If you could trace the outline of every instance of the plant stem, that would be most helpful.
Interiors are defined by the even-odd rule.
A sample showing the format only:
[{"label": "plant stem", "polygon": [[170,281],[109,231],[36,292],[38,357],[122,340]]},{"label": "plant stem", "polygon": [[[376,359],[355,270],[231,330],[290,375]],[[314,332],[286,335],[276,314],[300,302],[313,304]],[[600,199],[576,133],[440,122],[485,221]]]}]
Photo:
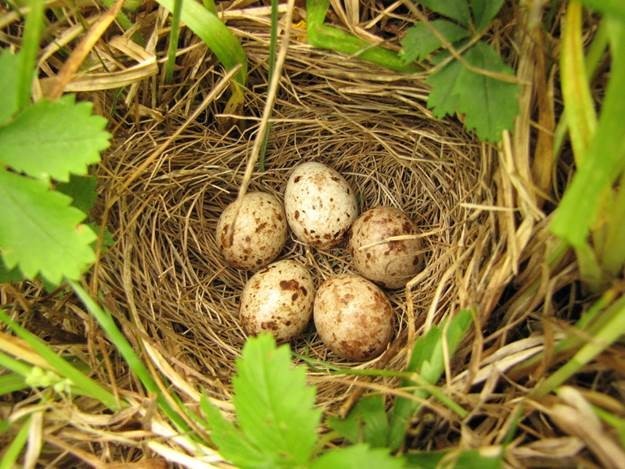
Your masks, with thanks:
[{"label": "plant stem", "polygon": [[165,67],[165,83],[172,83],[174,70],[180,30],[180,20],[183,0],[174,0],[174,5],[171,24],[167,54],[167,59]]},{"label": "plant stem", "polygon": [[36,58],[39,47],[40,37],[43,26],[44,12],[44,0],[31,0],[29,3],[30,11],[26,19],[22,41],[22,48],[20,52],[21,57],[21,61],[18,82],[18,109],[22,109],[30,102],[32,82],[35,74],[36,62]]}]

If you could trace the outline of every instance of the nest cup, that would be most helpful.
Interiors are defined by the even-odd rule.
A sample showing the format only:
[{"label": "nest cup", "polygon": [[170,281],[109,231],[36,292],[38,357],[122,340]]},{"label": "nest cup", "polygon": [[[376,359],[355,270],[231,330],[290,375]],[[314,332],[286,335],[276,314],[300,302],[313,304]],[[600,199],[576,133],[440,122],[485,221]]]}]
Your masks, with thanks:
[{"label": "nest cup", "polygon": [[[430,325],[472,303],[479,286],[463,280],[486,266],[482,251],[492,243],[497,231],[493,217],[474,206],[492,203],[492,165],[481,153],[483,149],[455,123],[436,121],[425,108],[425,92],[419,82],[382,70],[372,73],[372,67],[361,61],[314,51],[296,43],[291,46],[274,110],[264,169],[254,171],[249,190],[267,191],[282,199],[288,175],[295,166],[306,161],[323,162],[339,171],[357,192],[361,212],[381,204],[400,208],[415,221],[422,239],[422,267],[409,290],[386,290],[395,314],[393,342],[381,356],[358,367],[400,368],[405,364],[407,343]],[[206,390],[213,398],[228,400],[234,365],[246,338],[238,317],[240,293],[251,273],[227,266],[216,245],[215,228],[222,210],[236,198],[266,97],[266,58],[259,44],[250,44],[250,93],[237,128],[224,133],[214,118],[221,103],[217,103],[204,124],[198,123],[187,128],[152,165],[137,175],[140,164],[185,121],[175,115],[155,126],[153,122],[137,123],[118,133],[128,136],[118,140],[100,168],[102,200],[106,204],[116,199],[106,221],[117,242],[102,258],[94,274],[110,308],[127,326],[127,335],[149,342],[190,385]],[[290,234],[279,259],[294,259],[304,264],[314,277],[316,286],[332,275],[353,272],[345,243],[324,252],[304,246]],[[310,372],[311,381],[317,385],[319,402],[329,409],[346,401],[356,388],[320,369]],[[292,349],[311,358],[340,363],[319,340],[312,324],[291,345]],[[209,90],[220,77],[218,68],[206,71],[201,87]],[[127,190],[120,192],[120,187],[131,175],[138,176]]]}]

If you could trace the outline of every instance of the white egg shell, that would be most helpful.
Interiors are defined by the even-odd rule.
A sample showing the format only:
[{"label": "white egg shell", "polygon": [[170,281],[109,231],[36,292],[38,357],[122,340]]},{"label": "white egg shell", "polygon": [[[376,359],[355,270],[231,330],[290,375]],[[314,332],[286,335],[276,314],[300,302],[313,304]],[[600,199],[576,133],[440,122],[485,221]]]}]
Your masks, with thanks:
[{"label": "white egg shell", "polygon": [[418,239],[411,239],[379,242],[394,236],[415,234],[417,230],[415,225],[405,213],[395,207],[377,207],[364,212],[352,225],[348,249],[351,255],[354,268],[363,276],[383,286],[391,289],[404,287],[409,280],[420,270],[420,243]]},{"label": "white egg shell", "polygon": [[242,326],[247,334],[254,335],[264,332],[270,333],[279,341],[289,341],[304,330],[311,317],[314,294],[314,283],[309,271],[301,264],[293,260],[281,260],[270,265],[254,274],[247,282],[241,295],[240,318]]},{"label": "white egg shell", "polygon": [[314,323],[321,340],[330,350],[340,357],[356,361],[368,360],[377,356],[385,350],[391,339],[393,324],[393,314],[390,302],[381,289],[371,282],[357,275],[341,275],[327,280],[318,288],[314,304]]},{"label": "white egg shell", "polygon": [[235,227],[233,223],[236,209],[236,201],[228,205],[222,213],[217,223],[216,236],[217,243],[224,257],[228,263],[235,267],[247,270],[252,270],[260,268],[268,264],[278,256],[286,241],[288,231],[284,210],[280,201],[273,195],[261,192],[250,192],[243,196]]},{"label": "white egg shell", "polygon": [[354,191],[346,180],[336,171],[323,164],[316,162],[307,162],[297,166],[290,176],[285,189],[285,210],[289,225],[297,238],[306,243],[319,248],[328,248],[339,244],[358,214],[357,201]]}]

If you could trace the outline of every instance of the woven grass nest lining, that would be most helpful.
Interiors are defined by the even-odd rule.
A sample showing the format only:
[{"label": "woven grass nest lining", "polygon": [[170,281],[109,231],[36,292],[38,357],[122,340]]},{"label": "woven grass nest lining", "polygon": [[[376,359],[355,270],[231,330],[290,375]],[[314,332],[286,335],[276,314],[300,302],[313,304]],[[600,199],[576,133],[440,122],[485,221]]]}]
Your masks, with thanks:
[{"label": "woven grass nest lining", "polygon": [[[387,291],[396,317],[393,341],[388,351],[371,362],[353,366],[399,368],[405,364],[408,321],[413,321],[417,332],[472,303],[480,288],[478,275],[473,275],[488,267],[488,257],[495,249],[497,228],[494,216],[475,207],[492,204],[493,168],[480,147],[455,123],[437,121],[424,111],[418,83],[400,80],[388,72],[372,73],[371,65],[326,53],[315,54],[307,47],[295,45],[290,49],[274,111],[266,158],[266,171],[255,171],[249,188],[282,196],[290,170],[303,161],[320,161],[338,170],[357,190],[361,211],[383,204],[402,208],[416,223],[422,236],[424,268],[417,276],[409,297],[414,307],[409,309],[405,290]],[[138,334],[144,330],[147,338],[186,380],[218,399],[228,400],[235,361],[246,338],[238,319],[239,296],[250,273],[227,266],[215,243],[215,225],[220,214],[236,197],[264,103],[266,88],[266,56],[250,54],[252,91],[238,126],[246,130],[224,133],[210,117],[207,125],[190,127],[120,196],[118,189],[157,146],[168,138],[180,123],[174,114],[167,125],[135,124],[105,158],[100,170],[102,202],[121,196],[106,220],[117,242],[102,259],[95,275],[111,309],[121,315],[128,312]],[[330,275],[353,272],[345,245],[325,252],[309,248],[290,236],[279,259],[297,259],[309,268],[317,286]],[[349,385],[321,371],[309,374],[317,386],[319,402],[329,407],[340,404],[352,393]],[[340,362],[319,340],[312,325],[291,345],[294,350],[320,360]],[[221,77],[215,70],[206,72],[206,90]]]}]

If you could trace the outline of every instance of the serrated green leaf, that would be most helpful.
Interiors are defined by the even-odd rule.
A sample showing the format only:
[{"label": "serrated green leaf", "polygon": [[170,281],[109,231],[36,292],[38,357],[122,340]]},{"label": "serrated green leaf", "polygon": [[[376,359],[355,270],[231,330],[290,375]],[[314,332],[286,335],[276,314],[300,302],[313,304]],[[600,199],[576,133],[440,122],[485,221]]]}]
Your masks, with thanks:
[{"label": "serrated green leaf", "polygon": [[[518,110],[518,88],[516,84],[506,82],[475,72],[463,67],[463,71],[457,82],[456,91],[459,97],[458,111],[465,114],[464,126],[468,129],[474,129],[481,140],[496,142],[500,140],[502,131],[512,129]],[[497,52],[485,43],[479,42],[463,55],[464,59],[474,67],[506,75],[513,76],[512,70],[504,64]]]},{"label": "serrated green leaf", "polygon": [[231,423],[224,418],[219,410],[211,404],[203,393],[200,401],[200,405],[206,419],[206,422],[211,430],[211,438],[218,448],[222,456],[237,466],[243,468],[273,467],[277,466],[276,455],[264,453],[253,446],[249,442],[242,432]]},{"label": "serrated green leaf", "polygon": [[[432,384],[436,383],[442,375],[445,363],[444,340],[450,357],[453,355],[468,331],[472,320],[472,310],[461,310],[458,314],[442,325],[433,327],[426,335],[418,339],[415,343],[407,371],[412,371],[418,374],[423,381]],[[389,447],[394,450],[400,447],[404,440],[405,434],[411,418],[420,406],[418,402],[403,398],[397,398],[391,416],[391,423],[389,435]],[[431,394],[425,389],[421,387],[413,391],[416,397],[426,398]],[[402,385],[411,385],[410,381],[405,380]]]},{"label": "serrated green leaf", "polygon": [[390,456],[387,449],[372,449],[363,444],[359,444],[350,447],[334,449],[324,454],[313,462],[312,469],[361,469],[365,468],[386,469],[400,469],[404,467],[404,463],[401,459]]},{"label": "serrated green leaf", "polygon": [[266,452],[281,455],[286,465],[296,465],[308,463],[318,436],[316,432],[320,417],[320,411],[314,409],[315,388],[306,384],[306,369],[292,365],[288,346],[276,347],[273,337],[265,334],[258,337],[249,339],[243,349],[241,358],[237,360],[237,374],[233,381],[234,393],[233,399],[239,424],[249,441]]},{"label": "serrated green leaf", "polygon": [[18,109],[18,83],[19,69],[21,62],[19,54],[13,54],[7,48],[0,53],[0,90],[3,90],[0,94],[0,124],[2,124],[10,118]]},{"label": "serrated green leaf", "polygon": [[72,174],[68,182],[65,182],[57,184],[56,189],[60,192],[72,198],[72,205],[86,214],[89,214],[95,202],[97,194],[96,193],[97,180],[95,176],[80,176]]},{"label": "serrated green leaf", "polygon": [[[409,28],[405,35],[401,41],[402,48],[401,56],[405,62],[411,62],[417,60],[422,60],[435,50],[439,49],[442,45],[439,39],[431,32],[430,27],[423,23],[416,23],[413,27]],[[469,33],[466,29],[452,22],[441,19],[430,21],[430,26],[434,28],[446,38],[448,42],[453,43],[461,39],[468,37]]]},{"label": "serrated green leaf", "polygon": [[76,103],[71,95],[56,101],[41,101],[27,108],[6,126],[0,128],[0,161],[18,171],[22,171],[36,178],[53,178],[60,181],[68,181],[70,174],[86,174],[88,165],[100,161],[100,152],[108,147],[110,134],[104,130],[107,122],[105,118],[91,114],[92,106],[89,102]]},{"label": "serrated green leaf", "polygon": [[468,26],[470,19],[470,14],[468,5],[466,0],[417,0],[417,2],[434,12],[448,17],[454,19],[463,25]]},{"label": "serrated green leaf", "polygon": [[4,262],[0,256],[0,283],[12,283],[21,281],[23,278],[18,268],[9,269],[5,266]]},{"label": "serrated green leaf", "polygon": [[503,0],[471,0],[471,7],[473,15],[474,24],[478,30],[481,30],[487,26],[497,14],[503,5]]},{"label": "serrated green leaf", "polygon": [[388,438],[388,419],[385,408],[383,395],[373,395],[361,398],[345,419],[333,417],[328,422],[329,426],[343,437],[352,443],[366,443],[371,447],[386,447]]},{"label": "serrated green leaf", "polygon": [[459,80],[463,71],[463,67],[459,62],[454,60],[445,66],[436,73],[430,76],[426,81],[432,88],[428,98],[427,104],[435,116],[439,118],[458,112],[459,104],[459,97],[456,89]]},{"label": "serrated green leaf", "polygon": [[59,284],[63,278],[78,279],[83,271],[96,259],[89,245],[95,238],[95,233],[81,223],[85,216],[82,212],[70,206],[71,198],[47,189],[41,182],[0,169],[0,219],[4,222],[0,223],[0,252],[6,267],[12,269],[18,266],[26,278],[32,279],[40,272],[50,283]]}]

